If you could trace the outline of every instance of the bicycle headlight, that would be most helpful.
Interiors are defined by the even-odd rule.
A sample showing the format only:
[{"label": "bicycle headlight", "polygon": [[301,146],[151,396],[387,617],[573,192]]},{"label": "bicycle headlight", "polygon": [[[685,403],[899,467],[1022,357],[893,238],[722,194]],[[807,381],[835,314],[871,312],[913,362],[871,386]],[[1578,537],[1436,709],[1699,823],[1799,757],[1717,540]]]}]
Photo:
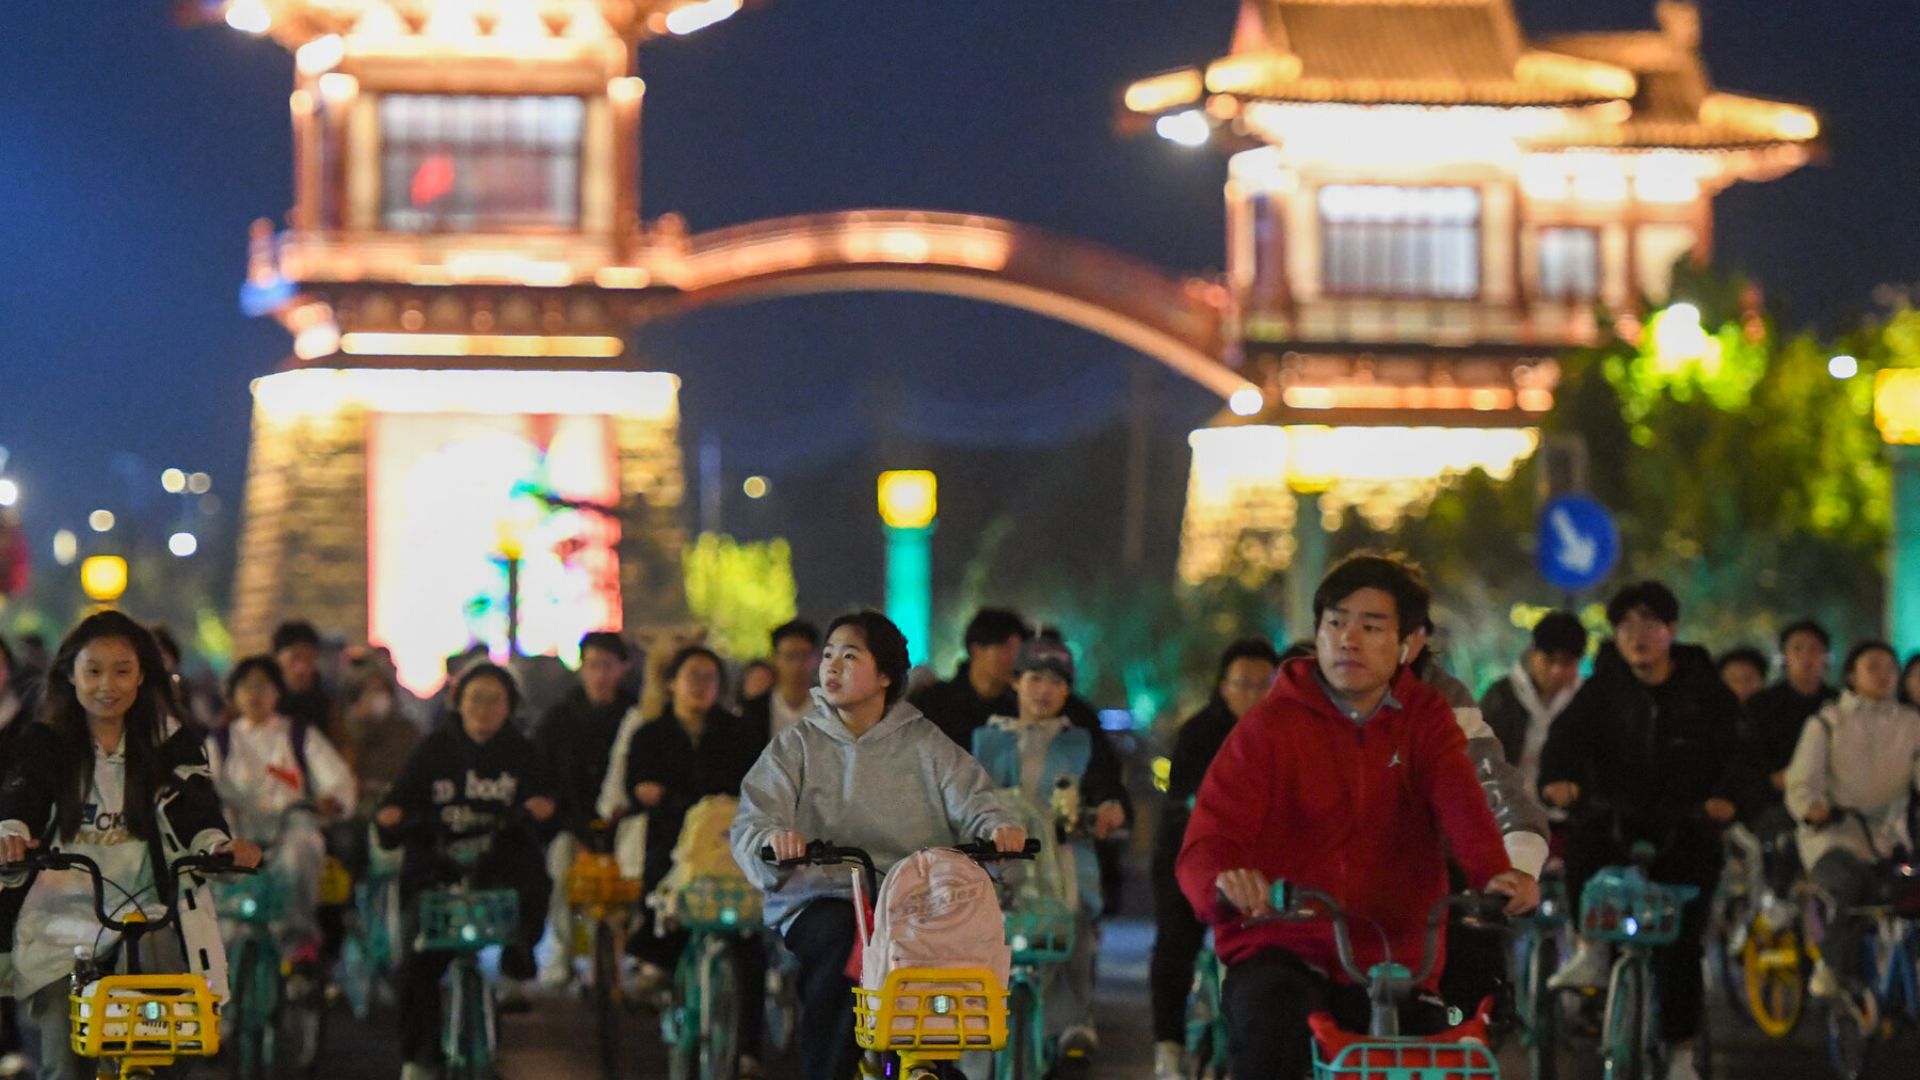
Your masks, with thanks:
[{"label": "bicycle headlight", "polygon": [[162,1003],[157,1001],[146,1001],[141,1006],[141,1018],[148,1021],[159,1021],[165,1018],[165,1009]]},{"label": "bicycle headlight", "polygon": [[952,1012],[955,1007],[955,1000],[950,996],[941,994],[932,996],[929,1003],[931,1011],[935,1014],[943,1016]]},{"label": "bicycle headlight", "polygon": [[1637,935],[1639,931],[1640,925],[1638,920],[1632,916],[1628,916],[1623,921],[1622,926],[1624,933],[1629,936]]}]

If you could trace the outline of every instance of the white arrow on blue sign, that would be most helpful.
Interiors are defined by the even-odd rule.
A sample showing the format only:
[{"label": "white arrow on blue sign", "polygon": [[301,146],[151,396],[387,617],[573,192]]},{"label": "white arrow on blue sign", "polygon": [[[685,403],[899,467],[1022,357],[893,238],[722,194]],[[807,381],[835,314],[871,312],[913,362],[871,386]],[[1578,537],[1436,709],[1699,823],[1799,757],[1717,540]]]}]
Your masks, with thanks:
[{"label": "white arrow on blue sign", "polygon": [[1612,571],[1620,556],[1619,534],[1611,515],[1600,503],[1586,495],[1570,494],[1555,498],[1543,508],[1540,519],[1537,549],[1539,570],[1550,584],[1567,591],[1579,591],[1598,583]]}]

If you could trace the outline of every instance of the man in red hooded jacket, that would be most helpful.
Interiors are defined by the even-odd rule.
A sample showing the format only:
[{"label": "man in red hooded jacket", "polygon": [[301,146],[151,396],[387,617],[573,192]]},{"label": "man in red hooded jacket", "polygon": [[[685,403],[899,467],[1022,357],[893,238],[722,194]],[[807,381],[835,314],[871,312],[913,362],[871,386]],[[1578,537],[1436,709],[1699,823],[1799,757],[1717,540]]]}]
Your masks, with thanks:
[{"label": "man in red hooded jacket", "polygon": [[[1228,968],[1224,989],[1233,1075],[1292,1079],[1306,1074],[1311,1062],[1306,1017],[1327,1009],[1348,1029],[1364,1031],[1369,1016],[1365,989],[1351,985],[1340,967],[1330,922],[1278,921],[1242,928],[1239,919],[1269,913],[1268,888],[1274,879],[1326,893],[1347,909],[1356,926],[1352,945],[1362,971],[1387,958],[1364,919],[1380,925],[1396,961],[1418,967],[1428,908],[1447,893],[1449,850],[1475,887],[1510,897],[1509,913],[1529,911],[1539,898],[1535,881],[1511,867],[1497,826],[1465,751],[1465,740],[1446,701],[1406,668],[1409,635],[1425,626],[1430,595],[1415,570],[1393,559],[1358,555],[1337,566],[1315,591],[1316,657],[1286,662],[1272,691],[1237,724],[1202,782],[1176,867],[1181,889],[1202,919],[1214,925],[1217,953]],[[1435,999],[1411,1005],[1403,1021],[1408,1032],[1438,1030],[1444,1013]],[[1442,965],[1437,963],[1426,990],[1436,987]]]}]

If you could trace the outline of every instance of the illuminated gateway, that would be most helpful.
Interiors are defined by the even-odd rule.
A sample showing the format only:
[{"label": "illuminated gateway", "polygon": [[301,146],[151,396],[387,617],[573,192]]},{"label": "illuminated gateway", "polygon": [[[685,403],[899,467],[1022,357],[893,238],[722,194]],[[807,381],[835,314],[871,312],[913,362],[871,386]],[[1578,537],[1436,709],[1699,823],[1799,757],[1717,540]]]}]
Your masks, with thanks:
[{"label": "illuminated gateway", "polygon": [[1552,404],[1556,351],[1595,335],[1597,309],[1627,315],[1663,291],[1674,260],[1709,248],[1712,194],[1735,180],[1774,177],[1808,160],[1818,123],[1807,110],[1712,91],[1699,64],[1694,8],[1662,2],[1657,31],[1525,42],[1506,0],[1259,0],[1244,7],[1229,56],[1128,87],[1126,112],[1176,142],[1231,149],[1226,278],[1182,279],[1095,245],[976,215],[871,210],[775,220],[690,236],[672,215],[643,223],[637,201],[640,41],[699,29],[736,13],[741,0],[203,0],[198,11],[293,50],[296,197],[283,231],[257,226],[244,302],[288,327],[296,355],[255,384],[254,438],[233,627],[240,647],[260,646],[274,621],[290,613],[391,646],[408,686],[436,686],[442,658],[477,639],[494,650],[564,654],[583,630],[679,618],[682,474],[674,377],[629,370],[622,336],[633,324],[701,304],[849,288],[940,292],[1026,308],[1103,333],[1173,366],[1231,404],[1196,436],[1180,572],[1187,580],[1286,566],[1319,531],[1316,514],[1295,523],[1296,494],[1390,521],[1454,470],[1509,469],[1535,447],[1534,422]]}]

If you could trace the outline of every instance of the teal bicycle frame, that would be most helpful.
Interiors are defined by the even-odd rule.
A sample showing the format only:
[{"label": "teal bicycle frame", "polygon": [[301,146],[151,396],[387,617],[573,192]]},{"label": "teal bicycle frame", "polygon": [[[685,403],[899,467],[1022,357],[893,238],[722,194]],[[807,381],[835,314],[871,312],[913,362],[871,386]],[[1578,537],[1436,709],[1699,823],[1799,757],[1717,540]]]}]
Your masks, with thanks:
[{"label": "teal bicycle frame", "polygon": [[1004,913],[1006,940],[1012,951],[1009,974],[1008,1036],[1006,1044],[995,1056],[995,1080],[1039,1080],[1052,1072],[1058,1058],[1058,1047],[1048,1034],[1044,1003],[1047,970],[1064,962],[1073,950],[1076,926],[1074,912],[1058,900],[1038,899]]}]

